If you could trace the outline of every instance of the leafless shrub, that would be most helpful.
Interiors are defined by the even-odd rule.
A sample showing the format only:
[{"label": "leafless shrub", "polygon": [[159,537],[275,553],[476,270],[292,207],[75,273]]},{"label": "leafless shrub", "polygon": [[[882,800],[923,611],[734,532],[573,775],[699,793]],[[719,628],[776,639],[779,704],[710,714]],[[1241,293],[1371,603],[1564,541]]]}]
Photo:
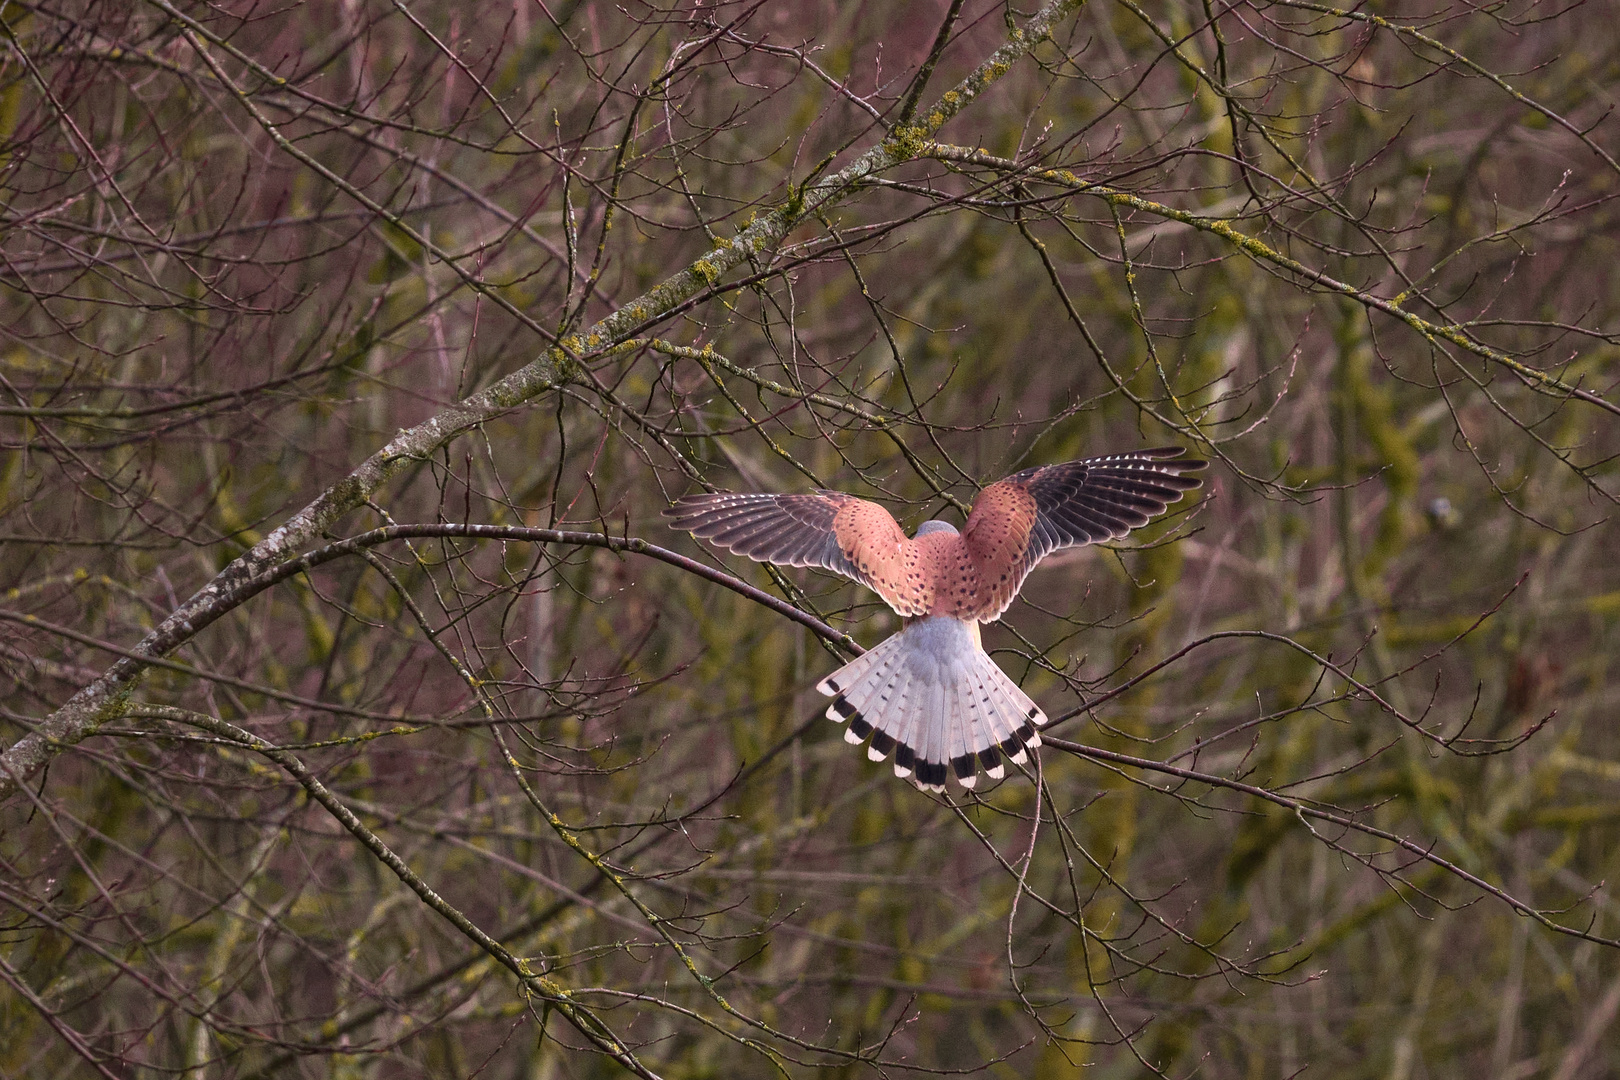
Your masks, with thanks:
[{"label": "leafless shrub", "polygon": [[[1313,3],[784,4],[132,4],[0,2],[0,257],[4,456],[0,1071],[8,1075],[493,1076],[984,1073],[1061,1076],[1090,1064],[1155,1075],[1598,1075],[1620,1001],[1612,879],[1619,761],[1607,675],[1620,609],[1612,514],[1620,439],[1614,266],[1618,66],[1609,13],[1591,4],[1334,8]],[[907,523],[961,513],[979,485],[1026,465],[1176,440],[1215,460],[1208,497],[1126,545],[1050,559],[986,645],[1060,723],[1035,767],[973,797],[927,798],[830,738],[812,683],[895,619],[869,595],[817,575],[726,564],[660,527],[658,511],[687,489],[835,487],[886,500]]]}]

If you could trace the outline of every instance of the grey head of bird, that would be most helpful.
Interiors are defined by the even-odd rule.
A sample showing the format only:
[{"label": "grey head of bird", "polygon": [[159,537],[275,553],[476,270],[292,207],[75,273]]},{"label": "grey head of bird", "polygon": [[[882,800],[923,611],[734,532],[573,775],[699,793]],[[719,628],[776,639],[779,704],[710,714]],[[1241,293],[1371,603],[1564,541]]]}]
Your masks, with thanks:
[{"label": "grey head of bird", "polygon": [[956,535],[959,531],[948,522],[936,519],[923,522],[916,530],[914,537],[919,538],[932,533],[945,533]]}]

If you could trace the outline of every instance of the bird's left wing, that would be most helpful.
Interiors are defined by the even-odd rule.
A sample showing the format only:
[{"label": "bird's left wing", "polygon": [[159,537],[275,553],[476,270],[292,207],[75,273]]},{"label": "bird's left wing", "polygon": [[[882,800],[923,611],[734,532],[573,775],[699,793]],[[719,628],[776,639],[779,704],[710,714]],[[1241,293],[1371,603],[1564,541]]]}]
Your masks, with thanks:
[{"label": "bird's left wing", "polygon": [[1163,447],[1026,469],[982,489],[962,533],[984,590],[983,609],[975,616],[985,621],[996,618],[1011,602],[1028,572],[1042,557],[1060,548],[1114,540],[1143,525],[1203,482],[1191,474],[1205,468],[1208,462],[1188,457],[1180,447]]},{"label": "bird's left wing", "polygon": [[663,512],[671,526],[758,561],[790,566],[817,567],[830,570],[885,593],[901,550],[909,542],[891,514],[881,505],[839,492],[822,490],[804,494],[726,493],[686,495]]}]

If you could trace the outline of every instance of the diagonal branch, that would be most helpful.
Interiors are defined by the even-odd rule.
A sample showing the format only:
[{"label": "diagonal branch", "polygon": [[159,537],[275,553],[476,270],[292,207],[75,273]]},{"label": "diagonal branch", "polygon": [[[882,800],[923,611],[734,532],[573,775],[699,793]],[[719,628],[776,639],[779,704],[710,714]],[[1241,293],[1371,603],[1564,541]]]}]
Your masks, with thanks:
[{"label": "diagonal branch", "polygon": [[673,310],[707,293],[722,277],[747,259],[766,259],[792,228],[856,192],[868,177],[926,155],[937,132],[1053,32],[1085,0],[1049,0],[1035,16],[910,125],[898,128],[835,174],[790,187],[787,202],[749,224],[731,240],[721,238],[711,250],[646,293],[581,332],[569,336],[524,367],[395,437],[209,581],[118,661],[0,755],[0,801],[13,795],[19,782],[42,768],[55,754],[78,743],[118,715],[150,659],[166,655],[230,608],[230,598],[240,585],[302,551],[412,462],[423,460],[459,436],[497,416],[573,381],[586,360],[607,353],[661,320]]},{"label": "diagonal branch", "polygon": [[1429,321],[1402,306],[1404,296],[1391,299],[1378,296],[1303,263],[1236,229],[1231,221],[1178,209],[1109,186],[1083,179],[1068,169],[1034,167],[972,148],[933,143],[922,149],[921,156],[1024,175],[1035,181],[1072,188],[1076,193],[1097,197],[1116,209],[1124,207],[1183,224],[1220,237],[1255,261],[1274,265],[1300,278],[1400,321],[1433,345],[1446,342],[1487,361],[1505,367],[1532,389],[1544,394],[1572,398],[1620,416],[1620,405],[1591,391],[1571,384],[1473,338],[1459,325]]},{"label": "diagonal branch", "polygon": [[299,757],[223,720],[185,710],[167,708],[160,711],[167,720],[192,726],[247,748],[275,762],[291,776],[348,831],[430,907],[482,950],[516,976],[526,993],[558,1010],[582,1036],[628,1071],[647,1080],[660,1078],[640,1062],[628,1045],[549,974],[534,971],[528,960],[512,953],[437,892],[321,782]]}]

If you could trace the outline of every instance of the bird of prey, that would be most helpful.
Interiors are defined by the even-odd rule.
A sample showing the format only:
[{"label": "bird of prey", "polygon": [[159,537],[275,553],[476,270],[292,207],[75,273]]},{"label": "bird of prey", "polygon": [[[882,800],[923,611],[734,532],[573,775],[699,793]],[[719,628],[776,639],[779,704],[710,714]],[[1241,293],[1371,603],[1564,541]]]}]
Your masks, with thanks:
[{"label": "bird of prey", "polygon": [[925,521],[909,540],[890,512],[879,504],[836,491],[687,495],[663,512],[673,526],[760,562],[828,569],[868,586],[907,622],[903,629],[821,681],[816,689],[834,699],[826,714],[835,722],[848,722],[844,738],[857,746],[871,736],[867,755],[876,762],[894,753],[894,772],[925,790],[943,792],[948,768],[963,788],[974,788],[979,765],[992,780],[1004,776],[1003,755],[1017,765],[1041,742],[1036,729],[1047,722],[1045,714],[982,649],[979,625],[1000,618],[1039,559],[1060,548],[1114,540],[1149,521],[1202,482],[1193,474],[1207,465],[1174,446],[1028,468],[982,489],[961,531],[943,520]]}]

